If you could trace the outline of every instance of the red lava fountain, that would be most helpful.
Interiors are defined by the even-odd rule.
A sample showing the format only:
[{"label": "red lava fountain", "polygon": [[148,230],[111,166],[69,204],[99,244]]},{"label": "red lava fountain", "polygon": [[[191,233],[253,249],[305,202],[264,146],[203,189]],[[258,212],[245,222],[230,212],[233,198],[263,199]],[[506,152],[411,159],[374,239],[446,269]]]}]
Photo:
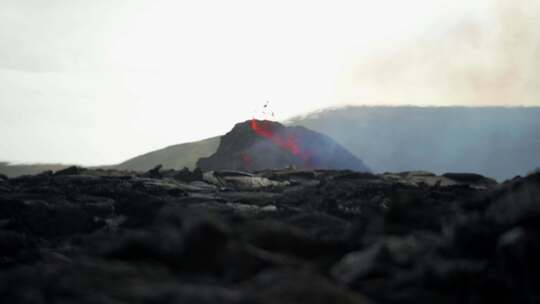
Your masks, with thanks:
[{"label": "red lava fountain", "polygon": [[251,121],[251,128],[256,134],[269,140],[278,146],[289,151],[300,158],[304,161],[305,167],[311,167],[310,163],[311,155],[306,151],[302,151],[297,139],[291,134],[284,136],[273,131],[270,125],[263,123],[266,121],[259,121],[254,118]]}]

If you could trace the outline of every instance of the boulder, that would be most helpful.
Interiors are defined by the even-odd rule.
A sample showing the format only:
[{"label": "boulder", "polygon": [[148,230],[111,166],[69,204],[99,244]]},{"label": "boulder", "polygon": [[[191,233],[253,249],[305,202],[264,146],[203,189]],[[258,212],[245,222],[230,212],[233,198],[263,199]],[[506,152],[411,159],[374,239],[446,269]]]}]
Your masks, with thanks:
[{"label": "boulder", "polygon": [[174,173],[173,178],[180,181],[184,182],[188,182],[201,181],[203,178],[203,174],[200,168],[197,168],[193,171],[191,171],[187,168],[183,168],[183,169]]}]

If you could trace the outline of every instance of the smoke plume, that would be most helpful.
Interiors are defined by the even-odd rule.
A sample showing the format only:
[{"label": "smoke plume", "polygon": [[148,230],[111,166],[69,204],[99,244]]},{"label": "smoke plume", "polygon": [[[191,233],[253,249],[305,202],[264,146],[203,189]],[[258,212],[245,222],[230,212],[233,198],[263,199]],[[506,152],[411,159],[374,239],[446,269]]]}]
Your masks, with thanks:
[{"label": "smoke plume", "polygon": [[359,100],[376,103],[438,104],[443,105],[453,104],[474,105],[508,105],[539,104],[540,76],[537,72],[540,68],[540,19],[537,18],[540,12],[540,3],[536,1],[505,1],[500,0],[492,3],[483,15],[467,15],[441,30],[437,28],[427,29],[422,37],[407,44],[360,60],[352,66],[341,88],[343,102],[355,102]]}]

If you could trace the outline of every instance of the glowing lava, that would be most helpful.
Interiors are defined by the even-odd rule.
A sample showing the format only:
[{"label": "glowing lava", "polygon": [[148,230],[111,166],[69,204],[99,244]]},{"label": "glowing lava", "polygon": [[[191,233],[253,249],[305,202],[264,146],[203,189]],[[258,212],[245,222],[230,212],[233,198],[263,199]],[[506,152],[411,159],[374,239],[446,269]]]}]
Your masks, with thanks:
[{"label": "glowing lava", "polygon": [[306,167],[311,167],[310,162],[311,154],[306,151],[302,151],[297,139],[292,135],[290,134],[286,137],[273,131],[270,125],[263,122],[265,121],[259,122],[254,117],[251,121],[251,128],[256,134],[269,140],[278,146],[291,152],[292,154],[297,156],[304,161]]}]

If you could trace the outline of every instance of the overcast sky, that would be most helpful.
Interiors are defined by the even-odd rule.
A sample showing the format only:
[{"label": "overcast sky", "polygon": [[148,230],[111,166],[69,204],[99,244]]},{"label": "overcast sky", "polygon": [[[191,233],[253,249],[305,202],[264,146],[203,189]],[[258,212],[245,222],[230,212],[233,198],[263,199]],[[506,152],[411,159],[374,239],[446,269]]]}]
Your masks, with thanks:
[{"label": "overcast sky", "polygon": [[58,162],[90,165],[115,163],[136,155],[169,145],[199,139],[224,133],[236,122],[248,119],[269,99],[277,118],[281,119],[330,106],[349,104],[480,105],[540,105],[540,34],[540,0],[443,0],[315,1],[274,0],[270,1],[86,0],[0,0],[0,160],[30,163],[37,162]]}]

